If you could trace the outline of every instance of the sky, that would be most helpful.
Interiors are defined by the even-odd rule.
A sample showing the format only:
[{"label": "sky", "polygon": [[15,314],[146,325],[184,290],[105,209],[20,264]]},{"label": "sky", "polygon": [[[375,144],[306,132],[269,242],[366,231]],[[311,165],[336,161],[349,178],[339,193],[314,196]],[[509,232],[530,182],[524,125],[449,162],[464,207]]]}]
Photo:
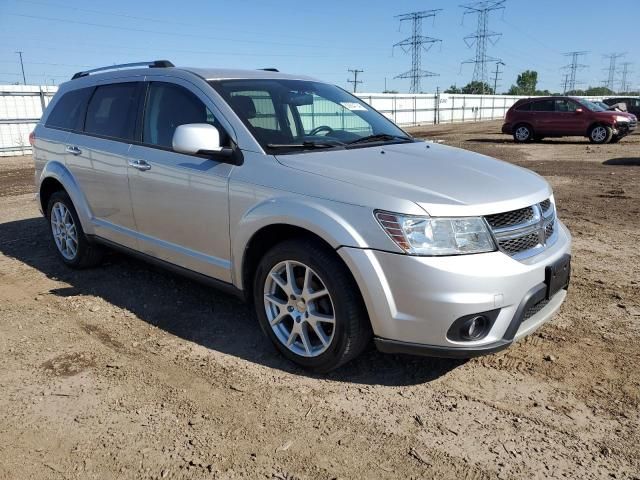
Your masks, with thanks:
[{"label": "sky", "polygon": [[[468,15],[463,19],[462,1],[430,0],[381,1],[377,0],[327,0],[308,2],[297,0],[224,0],[137,0],[0,0],[0,84],[23,82],[17,51],[22,51],[27,84],[59,84],[69,79],[74,72],[98,66],[166,58],[179,66],[250,68],[276,67],[281,71],[308,75],[351,89],[349,68],[362,70],[358,92],[379,92],[386,88],[406,92],[410,86],[409,80],[393,78],[411,68],[411,56],[393,45],[411,34],[409,22],[401,24],[394,16],[414,11],[442,9],[435,18],[424,21],[422,34],[443,40],[423,54],[422,68],[440,75],[422,79],[422,92],[432,92],[456,84],[461,87],[471,80],[474,65],[460,63],[474,57],[476,49],[467,47],[463,38],[476,30],[476,16]],[[495,45],[489,45],[488,56],[499,58],[506,64],[498,85],[498,92],[506,91],[522,70],[538,70],[538,88],[562,92],[563,68],[571,60],[562,53],[577,50],[590,52],[580,61],[588,66],[577,73],[581,86],[599,86],[606,77],[609,62],[603,55],[611,53],[626,53],[617,63],[631,62],[630,84],[635,89],[640,88],[640,44],[637,40],[640,0],[624,2],[602,14],[602,0],[505,0],[505,10],[491,13],[489,29],[502,34]]]}]

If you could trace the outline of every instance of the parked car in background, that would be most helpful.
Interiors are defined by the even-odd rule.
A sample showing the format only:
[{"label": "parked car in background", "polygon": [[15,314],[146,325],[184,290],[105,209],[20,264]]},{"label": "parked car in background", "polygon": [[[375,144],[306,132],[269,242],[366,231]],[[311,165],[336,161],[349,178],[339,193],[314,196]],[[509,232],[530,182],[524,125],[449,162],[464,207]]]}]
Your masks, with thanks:
[{"label": "parked car in background", "polygon": [[611,106],[621,103],[625,103],[627,112],[633,114],[637,117],[640,116],[640,98],[626,97],[613,97],[611,98],[607,98],[603,100],[604,103]]},{"label": "parked car in background", "polygon": [[165,60],[82,72],[60,87],[32,135],[39,206],[48,220],[53,251],[70,268],[97,266],[104,247],[116,248],[240,295],[253,305],[261,328],[283,355],[307,369],[331,371],[359,354],[373,337],[380,351],[463,358],[494,352],[529,334],[553,316],[565,299],[570,275],[571,234],[559,220],[551,187],[544,178],[528,170],[469,151],[416,140],[362,100],[336,86],[309,78],[275,71],[177,68]]},{"label": "parked car in background", "polygon": [[539,97],[519,100],[508,110],[502,129],[503,133],[513,135],[515,142],[526,142],[543,139],[545,137],[584,136],[589,138],[592,143],[601,144],[612,142],[616,142],[633,131],[637,125],[637,119],[629,114],[607,110],[589,101],[574,97]]}]

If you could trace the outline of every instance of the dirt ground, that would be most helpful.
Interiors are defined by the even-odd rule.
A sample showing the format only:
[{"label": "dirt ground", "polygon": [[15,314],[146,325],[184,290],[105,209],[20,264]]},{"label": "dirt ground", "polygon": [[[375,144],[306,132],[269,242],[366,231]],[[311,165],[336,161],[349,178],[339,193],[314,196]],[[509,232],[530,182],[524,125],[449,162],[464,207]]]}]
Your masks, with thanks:
[{"label": "dirt ground", "polygon": [[574,234],[573,278],[567,301],[553,321],[507,351],[466,362],[379,354],[373,347],[360,358],[329,376],[309,375],[283,360],[262,335],[249,309],[234,298],[120,255],[110,255],[103,268],[77,272],[65,268],[54,258],[44,223],[33,200],[32,169],[29,158],[0,159],[0,479],[208,478],[337,479],[431,478],[444,479],[523,478],[640,479],[640,134],[614,145],[592,146],[583,139],[560,139],[521,146],[498,134],[500,122],[417,128],[415,134],[490,155],[536,170],[553,184],[561,218]]}]

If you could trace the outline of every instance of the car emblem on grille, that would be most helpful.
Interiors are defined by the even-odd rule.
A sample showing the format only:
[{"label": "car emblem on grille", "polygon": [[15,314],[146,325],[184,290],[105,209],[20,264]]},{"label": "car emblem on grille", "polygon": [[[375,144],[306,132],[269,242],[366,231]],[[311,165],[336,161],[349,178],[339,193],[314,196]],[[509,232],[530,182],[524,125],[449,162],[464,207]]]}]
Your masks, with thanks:
[{"label": "car emblem on grille", "polygon": [[544,246],[546,245],[545,225],[544,223],[545,221],[540,204],[532,204],[533,215],[533,219],[537,224],[537,231],[539,243]]}]

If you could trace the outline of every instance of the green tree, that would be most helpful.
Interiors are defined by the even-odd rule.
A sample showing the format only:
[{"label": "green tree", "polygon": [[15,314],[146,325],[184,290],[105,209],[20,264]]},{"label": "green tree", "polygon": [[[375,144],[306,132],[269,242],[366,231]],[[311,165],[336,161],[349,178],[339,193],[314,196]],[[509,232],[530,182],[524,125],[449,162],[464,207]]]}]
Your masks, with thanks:
[{"label": "green tree", "polygon": [[516,85],[512,85],[509,90],[507,94],[514,95],[532,95],[536,94],[536,89],[538,78],[538,72],[531,70],[527,70],[518,75],[516,82]]},{"label": "green tree", "polygon": [[472,81],[466,85],[462,88],[460,93],[467,94],[483,94],[490,95],[494,94],[494,90],[490,86],[490,85],[485,82],[476,81]]},{"label": "green tree", "polygon": [[451,94],[458,94],[462,93],[462,90],[454,84],[444,91],[444,93]]}]

